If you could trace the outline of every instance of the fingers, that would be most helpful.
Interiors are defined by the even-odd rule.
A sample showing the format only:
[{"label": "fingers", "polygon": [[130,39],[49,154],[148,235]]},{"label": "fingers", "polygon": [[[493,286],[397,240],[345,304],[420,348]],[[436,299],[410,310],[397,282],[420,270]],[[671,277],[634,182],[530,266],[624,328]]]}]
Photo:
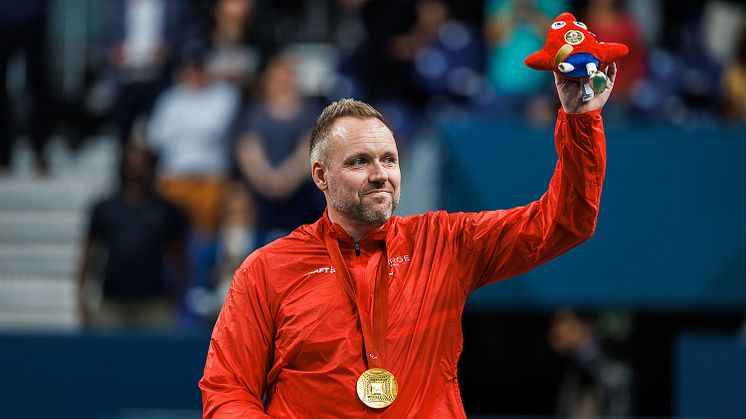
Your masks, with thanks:
[{"label": "fingers", "polygon": [[610,80],[612,85],[613,85],[616,77],[617,71],[617,67],[615,62],[612,62],[608,67],[606,72],[609,79]]}]

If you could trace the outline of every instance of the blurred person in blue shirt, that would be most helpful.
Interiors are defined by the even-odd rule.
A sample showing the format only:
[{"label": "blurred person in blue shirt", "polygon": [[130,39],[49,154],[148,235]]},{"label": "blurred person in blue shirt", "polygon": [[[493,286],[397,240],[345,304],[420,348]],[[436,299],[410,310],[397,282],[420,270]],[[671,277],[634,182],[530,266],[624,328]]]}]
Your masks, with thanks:
[{"label": "blurred person in blue shirt", "polygon": [[441,0],[421,0],[416,3],[416,21],[410,30],[404,34],[395,38],[392,43],[393,56],[404,62],[412,62],[412,80],[427,96],[454,100],[471,98],[482,91],[481,79],[484,57],[482,43],[477,31],[468,24],[453,17],[448,2]]},{"label": "blurred person in blue shirt", "polygon": [[288,53],[280,53],[269,60],[267,67],[261,79],[260,99],[250,106],[240,121],[236,152],[239,168],[253,193],[257,205],[256,242],[257,248],[287,234],[302,224],[313,222],[322,214],[324,207],[323,196],[310,181],[310,168],[308,159],[310,135],[317,112],[300,93],[296,85],[297,64],[294,57]]}]

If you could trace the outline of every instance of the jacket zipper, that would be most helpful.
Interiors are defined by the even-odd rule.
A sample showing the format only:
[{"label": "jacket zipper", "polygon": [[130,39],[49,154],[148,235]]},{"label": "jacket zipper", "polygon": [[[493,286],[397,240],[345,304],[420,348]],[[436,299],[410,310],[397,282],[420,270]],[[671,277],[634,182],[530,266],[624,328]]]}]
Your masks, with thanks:
[{"label": "jacket zipper", "polygon": [[356,256],[360,256],[360,246],[358,242],[356,242],[355,245],[355,250]]}]

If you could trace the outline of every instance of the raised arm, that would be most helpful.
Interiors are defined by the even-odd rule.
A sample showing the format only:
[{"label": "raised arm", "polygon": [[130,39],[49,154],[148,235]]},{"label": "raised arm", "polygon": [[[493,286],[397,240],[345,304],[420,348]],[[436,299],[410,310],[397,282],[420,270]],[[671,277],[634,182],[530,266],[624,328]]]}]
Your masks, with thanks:
[{"label": "raised arm", "polygon": [[548,190],[539,200],[522,207],[499,211],[487,211],[469,214],[450,214],[451,220],[456,226],[460,265],[466,268],[462,278],[465,291],[469,292],[483,285],[523,273],[563,253],[591,237],[595,230],[606,163],[605,135],[600,113],[610,94],[616,75],[616,68],[613,64],[607,69],[610,81],[606,90],[588,102],[582,102],[579,83],[556,77],[556,84],[562,107],[559,111],[555,131],[555,142],[558,155],[558,162]]},{"label": "raised arm", "polygon": [[264,412],[263,398],[266,388],[266,379],[272,359],[274,328],[266,293],[261,280],[251,268],[243,266],[237,270],[228,295],[214,329],[209,348],[203,377],[198,384],[202,391],[203,405],[203,418],[269,418]]}]

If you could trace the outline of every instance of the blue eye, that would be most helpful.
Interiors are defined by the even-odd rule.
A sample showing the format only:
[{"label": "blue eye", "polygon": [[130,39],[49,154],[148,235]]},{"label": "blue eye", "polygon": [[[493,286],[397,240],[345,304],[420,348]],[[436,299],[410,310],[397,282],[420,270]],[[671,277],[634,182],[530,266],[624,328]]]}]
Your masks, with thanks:
[{"label": "blue eye", "polygon": [[357,166],[362,165],[365,163],[364,159],[360,158],[357,158],[353,160],[352,159],[351,164]]},{"label": "blue eye", "polygon": [[587,31],[587,26],[582,22],[576,21],[572,22],[577,26],[583,29],[586,29]]}]

